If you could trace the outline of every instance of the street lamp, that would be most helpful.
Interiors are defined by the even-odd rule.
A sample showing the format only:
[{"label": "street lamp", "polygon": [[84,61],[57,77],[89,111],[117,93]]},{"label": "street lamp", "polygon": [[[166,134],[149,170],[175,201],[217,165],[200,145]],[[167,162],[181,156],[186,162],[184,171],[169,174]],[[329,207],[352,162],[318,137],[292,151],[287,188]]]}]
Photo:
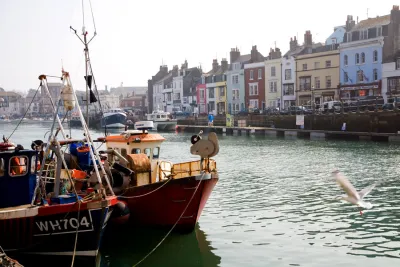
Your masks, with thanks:
[{"label": "street lamp", "polygon": [[311,101],[313,113],[315,112],[315,108],[314,93],[314,86],[312,86],[311,89]]}]

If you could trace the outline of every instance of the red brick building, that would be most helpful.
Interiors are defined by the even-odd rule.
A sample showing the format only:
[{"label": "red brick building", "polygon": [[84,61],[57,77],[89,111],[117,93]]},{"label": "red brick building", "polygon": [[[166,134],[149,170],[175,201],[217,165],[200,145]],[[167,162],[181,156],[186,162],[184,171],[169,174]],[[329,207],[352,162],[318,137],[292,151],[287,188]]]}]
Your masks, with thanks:
[{"label": "red brick building", "polygon": [[262,110],[266,108],[265,99],[265,65],[264,61],[260,62],[253,63],[245,64],[244,69],[245,81],[245,104],[249,112],[251,112],[255,109],[259,109]]}]

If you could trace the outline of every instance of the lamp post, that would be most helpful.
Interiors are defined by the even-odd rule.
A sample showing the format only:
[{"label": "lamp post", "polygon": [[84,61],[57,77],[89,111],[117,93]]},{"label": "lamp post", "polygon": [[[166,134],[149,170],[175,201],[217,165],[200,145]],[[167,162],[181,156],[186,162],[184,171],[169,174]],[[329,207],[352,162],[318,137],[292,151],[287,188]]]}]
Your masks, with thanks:
[{"label": "lamp post", "polygon": [[315,108],[314,93],[314,86],[312,86],[311,89],[311,101],[313,113],[315,112]]}]

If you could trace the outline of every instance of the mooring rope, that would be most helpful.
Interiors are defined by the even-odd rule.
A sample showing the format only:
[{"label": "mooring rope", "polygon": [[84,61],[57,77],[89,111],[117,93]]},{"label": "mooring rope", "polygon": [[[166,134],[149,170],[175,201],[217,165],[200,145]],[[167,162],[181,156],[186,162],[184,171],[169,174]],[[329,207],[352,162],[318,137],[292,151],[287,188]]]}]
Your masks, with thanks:
[{"label": "mooring rope", "polygon": [[199,187],[203,180],[205,173],[205,171],[201,177],[200,181],[196,187],[196,188],[192,196],[182,213],[178,219],[169,231],[161,240],[149,253],[133,266],[134,267],[138,266],[141,263],[151,255],[165,240],[171,233],[174,229],[183,216],[193,199]]}]

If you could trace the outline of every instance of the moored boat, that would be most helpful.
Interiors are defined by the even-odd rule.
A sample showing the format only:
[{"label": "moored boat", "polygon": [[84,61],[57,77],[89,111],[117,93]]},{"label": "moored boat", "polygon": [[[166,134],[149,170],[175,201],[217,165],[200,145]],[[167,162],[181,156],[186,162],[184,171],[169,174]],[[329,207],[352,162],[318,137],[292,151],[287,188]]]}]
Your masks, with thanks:
[{"label": "moored boat", "polygon": [[193,230],[212,191],[218,180],[218,175],[215,161],[211,157],[215,156],[219,150],[218,140],[215,133],[210,133],[207,139],[201,139],[200,134],[192,137],[191,153],[200,156],[200,160],[177,163],[160,159],[161,144],[166,139],[158,134],[148,132],[153,126],[153,122],[144,121],[135,123],[136,130],[127,130],[118,135],[110,135],[104,138],[107,148],[107,164],[112,174],[112,187],[118,198],[126,202],[131,212],[128,224],[164,227],[174,227],[177,231],[189,232]]},{"label": "moored boat", "polygon": [[152,112],[153,113],[147,114],[147,120],[153,122],[153,128],[150,130],[165,131],[174,131],[177,124],[177,120],[172,118],[171,114],[168,112],[163,111],[158,109],[157,109]]},{"label": "moored boat", "polygon": [[101,127],[104,128],[125,128],[127,117],[126,113],[121,109],[119,108],[113,108],[104,113],[101,120]]}]

